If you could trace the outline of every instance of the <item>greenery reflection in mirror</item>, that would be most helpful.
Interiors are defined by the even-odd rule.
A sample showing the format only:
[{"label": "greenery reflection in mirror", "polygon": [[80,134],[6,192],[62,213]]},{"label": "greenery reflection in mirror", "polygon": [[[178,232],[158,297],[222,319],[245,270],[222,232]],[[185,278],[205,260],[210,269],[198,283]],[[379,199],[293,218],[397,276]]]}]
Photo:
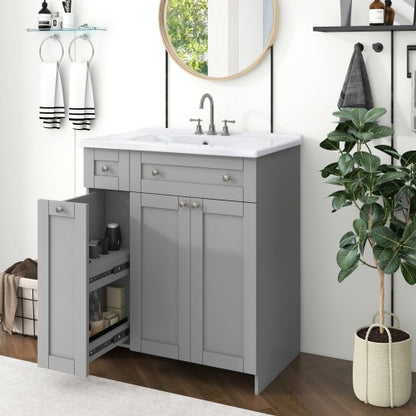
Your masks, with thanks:
[{"label": "greenery reflection in mirror", "polygon": [[191,68],[202,74],[207,74],[208,30],[208,0],[169,0],[167,7],[167,29],[170,41],[176,52],[179,58]]},{"label": "greenery reflection in mirror", "polygon": [[230,79],[246,73],[253,68],[263,59],[276,37],[278,16],[278,9],[277,0],[161,0],[160,11],[160,27],[162,36],[167,49],[172,58],[183,68],[189,72],[200,77],[214,79]]}]

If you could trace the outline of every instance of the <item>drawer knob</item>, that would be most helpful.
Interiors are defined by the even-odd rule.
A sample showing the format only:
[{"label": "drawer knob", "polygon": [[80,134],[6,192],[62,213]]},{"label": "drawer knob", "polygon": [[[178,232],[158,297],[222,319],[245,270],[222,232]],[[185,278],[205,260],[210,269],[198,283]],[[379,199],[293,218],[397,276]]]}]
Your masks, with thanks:
[{"label": "drawer knob", "polygon": [[192,205],[192,209],[198,209],[200,205],[198,202],[193,202]]},{"label": "drawer knob", "polygon": [[159,175],[159,170],[155,169],[154,168],[151,172],[152,176],[156,176]]},{"label": "drawer knob", "polygon": [[229,182],[231,180],[231,176],[227,174],[224,174],[222,178],[223,181],[225,182]]},{"label": "drawer knob", "polygon": [[103,165],[101,168],[102,172],[106,172],[109,171],[109,166]]},{"label": "drawer knob", "polygon": [[186,201],[182,201],[182,199],[179,203],[179,205],[182,209],[183,208],[187,206],[187,202]]},{"label": "drawer knob", "polygon": [[62,213],[64,211],[64,207],[62,206],[56,206],[55,210],[57,214],[58,213]]}]

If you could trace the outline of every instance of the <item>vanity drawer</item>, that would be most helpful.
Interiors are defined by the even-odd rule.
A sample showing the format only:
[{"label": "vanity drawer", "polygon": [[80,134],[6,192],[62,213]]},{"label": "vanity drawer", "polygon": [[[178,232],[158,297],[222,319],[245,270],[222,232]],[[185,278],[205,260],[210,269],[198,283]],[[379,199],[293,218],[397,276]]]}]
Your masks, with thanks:
[{"label": "vanity drawer", "polygon": [[84,186],[90,188],[129,191],[129,151],[110,149],[94,149],[86,148],[84,151]]},{"label": "vanity drawer", "polygon": [[171,195],[184,195],[198,197],[244,201],[244,160],[240,158],[214,157],[206,156],[162,154],[143,152],[141,168],[141,192]]}]

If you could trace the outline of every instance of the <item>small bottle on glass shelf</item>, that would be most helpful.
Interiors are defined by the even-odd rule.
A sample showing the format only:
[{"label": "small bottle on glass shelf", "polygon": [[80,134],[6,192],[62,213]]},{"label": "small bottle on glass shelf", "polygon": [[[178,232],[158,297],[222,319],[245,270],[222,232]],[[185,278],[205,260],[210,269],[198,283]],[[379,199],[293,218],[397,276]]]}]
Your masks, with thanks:
[{"label": "small bottle on glass shelf", "polygon": [[369,9],[369,24],[372,25],[384,25],[384,17],[385,7],[383,3],[379,0],[375,0],[370,4]]},{"label": "small bottle on glass shelf", "polygon": [[386,0],[385,3],[385,13],[384,11],[385,16],[384,17],[385,21],[385,25],[393,25],[394,23],[395,12],[393,8],[391,7],[392,3],[392,1],[390,0]]},{"label": "small bottle on glass shelf", "polygon": [[51,12],[48,10],[46,1],[45,1],[43,2],[42,3],[42,9],[39,11],[38,16],[38,29],[43,30],[48,30],[51,28],[52,18]]}]

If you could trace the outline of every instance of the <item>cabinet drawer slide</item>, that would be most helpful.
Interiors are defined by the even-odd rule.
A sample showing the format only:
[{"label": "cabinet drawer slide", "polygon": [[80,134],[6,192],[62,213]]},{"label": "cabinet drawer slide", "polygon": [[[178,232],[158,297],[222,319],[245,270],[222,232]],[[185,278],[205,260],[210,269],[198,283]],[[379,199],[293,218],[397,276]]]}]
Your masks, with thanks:
[{"label": "cabinet drawer slide", "polygon": [[128,321],[123,324],[118,326],[112,330],[89,343],[89,360],[90,362],[116,347],[126,342],[129,338],[129,323]]}]

